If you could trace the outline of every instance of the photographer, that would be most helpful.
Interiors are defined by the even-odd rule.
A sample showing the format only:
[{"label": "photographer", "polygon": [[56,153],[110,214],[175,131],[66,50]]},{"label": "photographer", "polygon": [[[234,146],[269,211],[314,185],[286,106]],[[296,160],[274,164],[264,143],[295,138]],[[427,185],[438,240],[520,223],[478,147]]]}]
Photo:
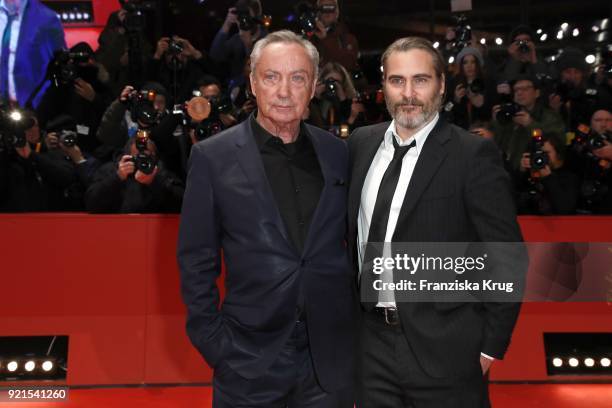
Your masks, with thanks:
[{"label": "photographer", "polygon": [[67,114],[74,119],[79,137],[77,142],[81,150],[91,154],[100,143],[95,137],[101,118],[112,99],[109,83],[109,76],[105,68],[95,60],[93,51],[88,44],[81,42],[71,48],[69,55],[79,56],[83,61],[76,61],[69,59],[62,63],[58,62],[57,70],[65,74],[58,73],[58,77],[54,79],[55,84],[50,87],[45,94],[37,110],[41,125],[45,127],[49,120],[63,114]]},{"label": "photographer", "polygon": [[535,34],[530,27],[524,25],[520,25],[513,30],[509,36],[508,57],[506,61],[500,68],[499,78],[506,81],[514,81],[520,76],[528,75],[535,77],[543,75],[548,75],[549,71],[547,67],[543,62],[539,60],[536,53],[534,40]]},{"label": "photographer", "polygon": [[562,115],[565,121],[567,128],[571,131],[575,130],[580,123],[589,123],[591,113],[597,105],[603,106],[610,101],[605,99],[604,93],[596,86],[588,84],[588,66],[585,61],[585,55],[581,50],[570,47],[566,47],[557,61],[556,67],[559,73],[559,82],[552,93],[549,97],[549,107]]},{"label": "photographer", "polygon": [[[108,107],[103,116],[97,132],[97,137],[104,147],[97,156],[101,160],[105,161],[109,160],[115,150],[122,149],[129,138],[135,135],[136,131],[140,128],[147,128],[156,126],[141,121],[136,117],[133,116],[130,110],[130,95],[134,93],[134,88],[130,86],[126,86],[121,93],[119,97]],[[162,118],[168,120],[166,105],[166,89],[159,83],[152,82],[144,85],[141,92],[150,92],[154,93],[155,97],[154,101],[149,102],[158,118]]]},{"label": "photographer", "polygon": [[137,136],[130,139],[124,150],[124,154],[115,162],[106,163],[99,168],[95,175],[92,183],[86,192],[85,199],[86,209],[91,212],[120,213],[166,213],[179,212],[185,185],[175,176],[166,170],[162,162],[158,160],[157,150],[154,143],[150,139]]},{"label": "photographer", "polygon": [[142,29],[128,33],[126,27],[128,12],[122,3],[122,8],[110,14],[106,24],[98,39],[99,46],[96,52],[96,59],[105,67],[109,74],[112,93],[114,95],[119,94],[124,87],[131,82],[129,76],[129,50],[130,36],[133,35],[138,47],[139,61],[133,62],[143,67],[149,59],[152,53],[152,49],[151,44],[147,40]]},{"label": "photographer", "polygon": [[315,96],[311,101],[309,108],[309,116],[307,122],[319,127],[326,129],[330,129],[343,125],[347,125],[351,128],[363,125],[365,109],[363,105],[358,99],[351,77],[343,66],[338,63],[330,63],[324,65],[320,72],[318,81],[315,90]]},{"label": "photographer", "polygon": [[[518,214],[551,215],[566,215],[575,214],[580,183],[578,177],[564,166],[564,155],[565,147],[559,136],[545,133],[540,142],[541,146],[532,146],[531,151],[523,153],[520,166],[521,176],[516,185],[518,196]],[[534,163],[533,153],[541,156],[541,161]]]},{"label": "photographer", "polygon": [[450,81],[449,88],[453,91],[445,108],[449,114],[449,121],[467,130],[475,123],[480,122],[485,122],[490,120],[492,102],[495,96],[495,87],[493,83],[489,81],[484,71],[484,60],[479,50],[471,47],[464,47],[459,53],[456,58],[459,68],[458,74]]},{"label": "photographer", "polygon": [[[4,148],[11,148],[5,153],[6,189],[7,195],[3,204],[3,211],[13,212],[46,211],[60,211],[65,210],[64,193],[66,189],[75,182],[76,178],[72,165],[64,159],[64,154],[56,150],[48,150],[41,135],[37,120],[33,112],[23,111],[10,113],[11,117],[3,120],[5,129],[3,136]],[[6,136],[10,133],[14,138],[11,143],[7,143]]]},{"label": "photographer", "polygon": [[188,98],[196,83],[197,79],[205,73],[211,70],[210,63],[204,55],[198,50],[187,40],[177,36],[170,37],[163,37],[158,41],[156,50],[147,67],[147,80],[161,83],[170,93],[167,101],[169,106],[180,103]]},{"label": "photographer", "polygon": [[359,49],[357,40],[355,36],[349,32],[347,25],[339,21],[340,13],[337,0],[317,0],[318,16],[316,24],[316,30],[311,40],[319,52],[322,65],[328,62],[336,62],[340,64],[349,71],[353,71],[359,69],[358,65]]},{"label": "photographer", "polygon": [[[234,6],[228,10],[227,16],[221,28],[217,33],[211,45],[210,52],[210,57],[217,63],[226,66],[229,73],[229,79],[232,87],[239,86],[244,83],[246,79],[243,74],[245,61],[250,54],[255,42],[267,35],[267,31],[260,23],[258,19],[262,14],[262,7],[259,0],[239,0]],[[234,26],[238,26],[238,32],[230,36],[230,32]]]},{"label": "photographer", "polygon": [[491,130],[494,134],[494,139],[503,153],[509,170],[515,173],[520,167],[522,154],[526,151],[534,129],[539,129],[546,134],[551,134],[558,138],[562,146],[565,142],[564,138],[565,130],[562,119],[557,113],[546,107],[538,101],[540,95],[539,82],[531,76],[521,76],[512,84],[513,94],[513,102],[494,106],[492,112]]}]

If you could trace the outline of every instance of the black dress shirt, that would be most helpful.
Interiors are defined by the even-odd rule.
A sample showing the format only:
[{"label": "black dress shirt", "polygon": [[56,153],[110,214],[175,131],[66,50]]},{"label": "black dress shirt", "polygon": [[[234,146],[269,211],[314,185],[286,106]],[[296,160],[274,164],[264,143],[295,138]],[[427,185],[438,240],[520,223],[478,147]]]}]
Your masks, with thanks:
[{"label": "black dress shirt", "polygon": [[253,114],[250,119],[256,142],[260,152],[267,179],[291,241],[299,253],[303,252],[310,224],[319,201],[324,182],[319,162],[312,144],[307,135],[303,123],[296,142],[284,144],[282,140],[265,130],[256,120]]}]

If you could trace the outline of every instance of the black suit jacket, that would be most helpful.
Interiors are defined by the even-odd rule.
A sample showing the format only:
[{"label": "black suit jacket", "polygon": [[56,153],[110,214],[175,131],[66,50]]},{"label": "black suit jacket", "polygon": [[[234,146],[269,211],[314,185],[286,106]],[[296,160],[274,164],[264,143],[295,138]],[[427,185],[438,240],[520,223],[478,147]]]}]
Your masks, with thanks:
[{"label": "black suit jacket", "polygon": [[[503,168],[499,152],[494,143],[471,134],[440,119],[426,139],[410,181],[393,237],[392,242],[522,242],[522,236],[517,222],[509,178]],[[408,340],[424,370],[435,378],[472,373],[481,353],[500,359],[504,357],[520,307],[518,303],[464,303],[452,302],[406,303],[398,302],[399,313]],[[349,195],[349,246],[354,268],[357,271],[357,220],[363,184],[372,161],[382,141],[389,122],[356,129],[348,141],[352,171]],[[512,272],[521,282],[526,270],[526,257],[520,268]]]},{"label": "black suit jacket", "polygon": [[[295,327],[299,284],[303,286],[310,344],[315,370],[322,387],[329,391],[350,385],[353,377],[357,313],[359,309],[352,272],[348,260],[345,241],[348,156],[346,144],[325,131],[306,125],[306,132],[317,154],[325,184],[316,211],[311,222],[303,253],[299,253],[291,243],[268,182],[249,119],[242,123],[194,146],[190,158],[189,172],[180,223],[178,254],[183,298],[188,310],[187,331],[192,342],[211,366],[215,367],[223,361],[244,378],[257,378],[272,364]],[[220,311],[216,280],[220,272],[222,248],[226,267],[226,295]]]}]

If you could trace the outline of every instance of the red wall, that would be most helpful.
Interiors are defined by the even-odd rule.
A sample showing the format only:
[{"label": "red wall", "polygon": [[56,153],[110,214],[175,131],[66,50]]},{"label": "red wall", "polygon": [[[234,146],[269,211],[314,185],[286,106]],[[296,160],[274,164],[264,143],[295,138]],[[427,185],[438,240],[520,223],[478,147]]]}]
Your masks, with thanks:
[{"label": "red wall", "polygon": [[[67,383],[73,385],[210,382],[211,373],[185,335],[183,306],[180,298],[178,273],[175,256],[178,220],[177,216],[139,215],[32,214],[28,215],[0,214],[0,253],[2,261],[2,289],[0,299],[0,336],[69,334],[69,365]],[[493,365],[491,380],[557,380],[546,375],[542,339],[543,331],[612,331],[611,306],[604,303],[560,303],[524,305],[506,360]],[[526,240],[533,241],[593,241],[612,242],[612,218],[595,217],[548,218],[527,217],[520,219]]]}]

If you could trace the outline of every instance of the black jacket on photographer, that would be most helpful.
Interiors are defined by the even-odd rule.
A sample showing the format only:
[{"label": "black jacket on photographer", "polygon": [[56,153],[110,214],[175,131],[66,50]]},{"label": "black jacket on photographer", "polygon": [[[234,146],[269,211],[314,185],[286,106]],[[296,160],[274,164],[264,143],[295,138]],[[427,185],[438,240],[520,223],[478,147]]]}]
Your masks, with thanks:
[{"label": "black jacket on photographer", "polygon": [[474,124],[482,124],[488,122],[491,118],[491,109],[496,98],[495,82],[485,78],[480,78],[474,81],[478,81],[478,85],[474,85],[483,89],[478,93],[483,95],[484,101],[482,106],[478,107],[472,104],[466,94],[458,103],[454,99],[454,90],[459,84],[463,84],[467,89],[471,86],[461,77],[453,77],[448,82],[448,100],[444,107],[445,115],[448,121],[467,130]]},{"label": "black jacket on photographer", "polygon": [[[138,125],[132,118],[129,108],[129,104],[116,99],[107,109],[103,116],[96,137],[103,144],[97,151],[96,158],[104,162],[112,159],[123,148],[130,137],[130,133],[134,133]],[[165,162],[170,170],[179,173],[182,167],[181,163],[179,145],[173,133],[180,122],[180,116],[168,114],[163,115],[159,123],[151,129],[151,139],[156,143],[161,160]],[[149,89],[165,96],[165,89],[155,84],[146,84],[144,89]]]},{"label": "black jacket on photographer", "polygon": [[[176,70],[176,76],[172,61],[168,64],[165,60],[166,56],[164,56],[160,59],[151,58],[148,62],[147,67],[147,80],[157,82],[163,85],[166,89],[168,93],[167,102],[167,106],[171,107],[175,104],[182,104],[191,98],[193,90],[199,78],[205,74],[213,71],[212,65],[206,56],[203,55],[200,59],[196,60],[189,59],[184,64],[177,61]],[[176,100],[173,100],[173,89],[175,77],[176,79]]]},{"label": "black jacket on photographer", "polygon": [[157,164],[159,170],[151,184],[147,185],[137,182],[132,174],[123,182],[117,174],[118,160],[102,165],[95,174],[92,182],[85,194],[85,204],[88,211],[98,213],[179,213],[185,186],[182,181],[172,173],[167,171],[160,160]]},{"label": "black jacket on photographer", "polygon": [[531,180],[528,173],[524,174],[514,182],[517,194],[517,209],[519,214],[544,215],[570,215],[575,214],[578,201],[580,182],[579,178],[571,171],[562,167],[556,170],[552,170],[549,176]]},{"label": "black jacket on photographer", "polygon": [[5,184],[6,196],[0,206],[4,212],[35,212],[58,211],[66,210],[66,189],[78,181],[72,163],[68,161],[63,153],[57,150],[47,151],[43,143],[38,146],[31,145],[31,152],[28,158],[23,158],[15,152],[10,152],[5,157],[5,163],[6,179]]},{"label": "black jacket on photographer", "polygon": [[[102,65],[96,63],[78,67],[77,78],[88,83],[93,89],[95,93],[94,99],[90,101],[79,95],[75,89],[75,81],[69,81],[58,86],[49,87],[42,100],[37,110],[37,116],[42,127],[46,127],[47,123],[62,114],[70,115],[77,126],[78,139],[77,144],[84,153],[93,153],[100,143],[96,137],[97,130],[104,112],[112,100],[112,96],[108,81],[108,74]],[[71,49],[71,52],[85,52],[93,54],[91,49],[86,43],[81,43]]]}]

